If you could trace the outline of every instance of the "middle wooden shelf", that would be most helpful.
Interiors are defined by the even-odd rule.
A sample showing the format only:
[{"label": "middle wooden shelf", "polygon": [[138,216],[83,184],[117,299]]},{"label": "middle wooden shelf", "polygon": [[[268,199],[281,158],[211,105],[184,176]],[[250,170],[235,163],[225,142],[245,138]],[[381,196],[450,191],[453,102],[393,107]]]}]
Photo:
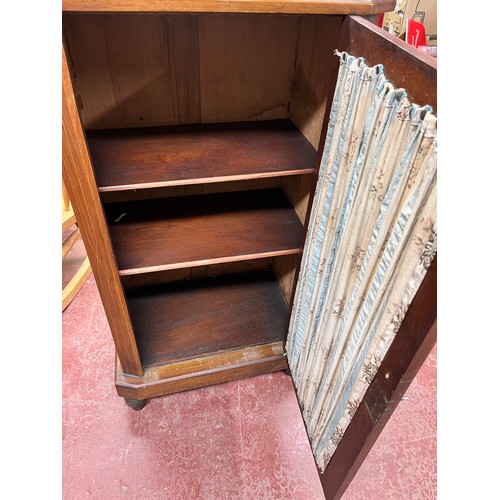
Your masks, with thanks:
[{"label": "middle wooden shelf", "polygon": [[262,189],[246,191],[111,203],[105,205],[105,212],[119,270],[121,276],[268,257],[296,254],[300,252],[303,235],[303,226],[291,204],[280,189]]}]

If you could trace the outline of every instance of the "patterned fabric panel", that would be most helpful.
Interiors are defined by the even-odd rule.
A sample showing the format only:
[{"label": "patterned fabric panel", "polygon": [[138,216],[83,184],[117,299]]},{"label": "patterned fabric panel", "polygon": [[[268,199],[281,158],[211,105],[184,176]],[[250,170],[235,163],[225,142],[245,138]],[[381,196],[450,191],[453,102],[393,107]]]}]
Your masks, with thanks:
[{"label": "patterned fabric panel", "polygon": [[397,89],[386,79],[382,65],[368,67],[363,59],[337,52],[341,62],[301,266],[287,344],[287,356],[318,466],[324,471],[385,355],[436,252],[437,120],[429,106],[419,106],[410,102],[404,89]]}]

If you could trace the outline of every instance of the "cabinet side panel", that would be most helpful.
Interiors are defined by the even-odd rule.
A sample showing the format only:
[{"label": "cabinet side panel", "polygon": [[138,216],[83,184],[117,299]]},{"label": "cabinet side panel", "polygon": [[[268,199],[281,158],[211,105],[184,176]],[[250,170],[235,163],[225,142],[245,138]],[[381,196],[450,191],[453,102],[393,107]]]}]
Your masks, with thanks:
[{"label": "cabinet side panel", "polygon": [[[290,118],[316,150],[321,150],[321,136],[334,62],[333,55],[339,36],[342,17],[338,16],[301,16],[298,26],[298,34],[293,84],[291,89]],[[293,206],[302,223],[307,227],[310,196],[316,181],[316,174],[282,178],[281,187]],[[275,259],[273,267],[281,288],[288,302],[292,305],[297,271],[300,261],[296,256],[293,258]]]},{"label": "cabinet side panel", "polygon": [[[313,183],[317,178],[312,175],[281,177],[281,188],[288,199],[293,206],[296,213],[304,227],[304,236],[307,229],[307,225],[310,194]],[[273,270],[275,273],[282,291],[288,303],[292,304],[293,291],[295,286],[296,278],[296,273],[300,260],[297,255],[291,256],[281,257],[273,259]]]},{"label": "cabinet side panel", "polygon": [[291,302],[294,284],[295,284],[295,277],[296,269],[299,263],[300,255],[286,255],[288,256],[273,257],[271,267],[274,273],[283,294],[290,307],[292,306]]},{"label": "cabinet side panel", "polygon": [[281,188],[293,206],[299,218],[303,224],[305,224],[307,216],[309,197],[313,180],[313,175],[302,175],[300,176],[290,176],[281,178]]},{"label": "cabinet side panel", "polygon": [[298,16],[226,15],[206,15],[199,18],[200,67],[202,114],[202,122],[241,121],[286,118],[288,113],[297,35]]},{"label": "cabinet side panel", "polygon": [[295,124],[317,150],[319,146],[321,133],[334,60],[334,51],[338,46],[342,16],[302,16],[300,19],[294,80],[291,94],[290,117]]},{"label": "cabinet side panel", "polygon": [[62,70],[63,80],[63,119],[62,128],[63,178],[69,193],[78,224],[95,279],[99,290],[119,358],[125,372],[134,375],[141,376],[143,372],[123,291],[120,281],[99,196],[95,182],[94,175],[74,96],[66,55],[63,49],[63,66]]}]

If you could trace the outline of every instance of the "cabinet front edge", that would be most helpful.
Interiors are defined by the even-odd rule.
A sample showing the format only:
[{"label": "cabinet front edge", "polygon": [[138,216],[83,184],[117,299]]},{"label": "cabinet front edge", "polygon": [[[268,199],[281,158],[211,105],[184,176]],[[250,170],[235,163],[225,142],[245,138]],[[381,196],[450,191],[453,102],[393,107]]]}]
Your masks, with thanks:
[{"label": "cabinet front edge", "polygon": [[171,0],[152,0],[148,1],[140,0],[63,0],[62,5],[63,11],[72,12],[143,12],[158,13],[162,12],[203,13],[256,13],[279,14],[311,14],[344,15],[354,14],[363,15],[369,15],[394,10],[395,0],[352,0],[348,1],[340,0],[289,0],[285,2],[276,0],[271,1],[255,0],[199,0],[195,1]]}]

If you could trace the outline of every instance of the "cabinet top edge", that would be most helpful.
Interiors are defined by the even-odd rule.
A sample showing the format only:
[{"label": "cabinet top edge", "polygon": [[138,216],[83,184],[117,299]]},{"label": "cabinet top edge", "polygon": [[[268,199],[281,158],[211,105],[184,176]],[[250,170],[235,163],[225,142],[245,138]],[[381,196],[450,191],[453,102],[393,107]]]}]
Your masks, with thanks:
[{"label": "cabinet top edge", "polygon": [[279,14],[311,14],[344,15],[354,14],[361,15],[371,15],[394,10],[396,0],[192,0],[188,1],[184,0],[62,0],[62,12],[117,12],[130,13],[134,12],[155,13],[256,13]]}]

